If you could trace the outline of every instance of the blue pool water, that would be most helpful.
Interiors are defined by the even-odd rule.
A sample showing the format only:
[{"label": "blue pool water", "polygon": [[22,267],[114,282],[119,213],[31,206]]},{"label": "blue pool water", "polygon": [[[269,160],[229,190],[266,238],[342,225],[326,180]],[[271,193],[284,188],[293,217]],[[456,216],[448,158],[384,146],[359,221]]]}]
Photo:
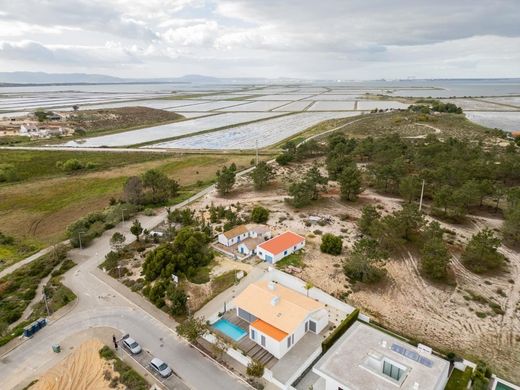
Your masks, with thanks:
[{"label": "blue pool water", "polygon": [[247,331],[244,330],[238,326],[224,319],[221,319],[216,322],[213,325],[214,328],[225,334],[233,340],[238,341],[247,335]]}]

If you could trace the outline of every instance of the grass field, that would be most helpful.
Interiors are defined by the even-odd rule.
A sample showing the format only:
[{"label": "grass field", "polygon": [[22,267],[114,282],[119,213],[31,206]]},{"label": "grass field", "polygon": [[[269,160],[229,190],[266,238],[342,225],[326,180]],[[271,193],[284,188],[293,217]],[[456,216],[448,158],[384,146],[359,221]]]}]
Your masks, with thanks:
[{"label": "grass field", "polygon": [[[14,237],[17,241],[29,240],[40,247],[54,243],[62,240],[67,226],[89,212],[101,210],[109,204],[110,197],[117,198],[121,196],[123,184],[129,176],[138,175],[151,168],[158,169],[178,181],[182,186],[180,195],[172,201],[177,202],[189,197],[208,183],[214,180],[216,171],[222,166],[235,162],[239,169],[249,167],[253,156],[241,154],[201,155],[192,154],[188,155],[168,155],[163,158],[124,165],[119,166],[111,164],[104,169],[77,175],[58,175],[51,167],[47,172],[43,169],[29,176],[34,179],[24,182],[0,186],[0,218],[2,222],[1,232]],[[42,152],[42,158],[51,160],[56,157],[46,156],[56,152]],[[130,160],[134,158],[138,160],[143,157],[131,155]],[[108,165],[110,161],[108,157],[103,163]]]}]

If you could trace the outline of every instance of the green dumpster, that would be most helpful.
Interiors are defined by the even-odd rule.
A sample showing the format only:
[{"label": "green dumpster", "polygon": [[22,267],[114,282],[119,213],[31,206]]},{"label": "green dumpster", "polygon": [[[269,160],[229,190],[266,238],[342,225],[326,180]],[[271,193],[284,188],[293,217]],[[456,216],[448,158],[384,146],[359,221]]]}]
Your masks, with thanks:
[{"label": "green dumpster", "polygon": [[59,344],[55,344],[51,346],[53,347],[52,348],[53,352],[58,353],[62,352],[61,351],[61,346]]}]

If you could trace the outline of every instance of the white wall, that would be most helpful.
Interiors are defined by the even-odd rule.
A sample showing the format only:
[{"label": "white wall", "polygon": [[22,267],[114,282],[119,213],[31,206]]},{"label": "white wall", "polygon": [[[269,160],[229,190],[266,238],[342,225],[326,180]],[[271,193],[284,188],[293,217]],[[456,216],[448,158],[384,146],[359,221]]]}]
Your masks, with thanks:
[{"label": "white wall", "polygon": [[239,237],[241,241],[249,237],[249,233],[245,231],[245,233],[239,235],[228,239],[223,233],[219,234],[218,238],[218,242],[226,246],[231,246],[239,242]]},{"label": "white wall", "polygon": [[276,254],[276,255],[272,253],[267,251],[261,247],[257,246],[256,250],[258,257],[264,261],[266,261],[266,254],[272,257],[273,259],[272,264],[274,264],[282,259],[287,256],[305,247],[305,241],[302,241],[302,242],[288,249],[287,248],[287,253],[283,252]]}]

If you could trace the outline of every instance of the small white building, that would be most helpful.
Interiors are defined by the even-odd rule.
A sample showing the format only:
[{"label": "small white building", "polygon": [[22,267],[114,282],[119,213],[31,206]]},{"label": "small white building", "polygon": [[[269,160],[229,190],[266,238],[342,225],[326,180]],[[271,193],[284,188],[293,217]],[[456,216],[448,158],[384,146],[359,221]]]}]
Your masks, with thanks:
[{"label": "small white building", "polygon": [[256,249],[256,253],[259,258],[271,264],[275,263],[287,256],[305,247],[305,238],[295,233],[288,231],[277,236],[258,245]]},{"label": "small white building", "polygon": [[20,125],[20,129],[19,134],[25,136],[37,136],[39,132],[39,129],[37,125],[33,123],[23,123]]},{"label": "small white building", "polygon": [[367,389],[390,390],[443,390],[447,382],[450,366],[449,362],[432,354],[430,349],[424,346],[420,347],[415,347],[395,337],[389,335],[367,324],[357,321],[339,338],[333,346],[313,367],[313,371],[323,379],[326,385],[319,387],[328,390],[346,390]]},{"label": "small white building", "polygon": [[239,295],[234,300],[237,316],[249,323],[248,337],[265,349],[275,357],[281,359],[308,331],[318,334],[324,330],[328,323],[328,313],[323,304],[293,290],[274,282],[262,280],[251,284]]},{"label": "small white building", "polygon": [[218,238],[218,242],[224,246],[229,247],[236,244],[249,237],[249,231],[246,225],[239,225],[228,231],[219,234]]}]

